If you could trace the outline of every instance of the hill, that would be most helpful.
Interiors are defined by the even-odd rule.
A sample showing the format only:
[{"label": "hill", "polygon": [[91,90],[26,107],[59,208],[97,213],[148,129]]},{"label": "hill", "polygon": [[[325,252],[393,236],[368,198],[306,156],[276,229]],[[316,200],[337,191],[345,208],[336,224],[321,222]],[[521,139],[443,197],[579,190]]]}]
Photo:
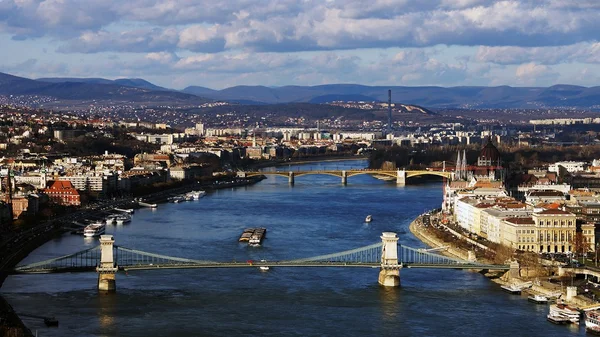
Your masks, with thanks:
[{"label": "hill", "polygon": [[137,88],[153,90],[162,91],[173,91],[173,90],[158,86],[145,80],[137,78],[125,78],[121,79],[111,80],[100,78],[38,78],[37,81],[53,83],[62,83],[69,82],[82,83],[105,84],[113,84],[123,86],[133,87]]},{"label": "hill", "polygon": [[263,86],[237,86],[219,90],[204,88],[199,91],[189,87],[182,92],[201,94],[206,97],[218,100],[268,104],[287,103],[325,103],[335,101],[374,101],[383,102],[387,101],[387,91],[392,89],[392,101],[396,103],[403,103],[431,108],[559,108],[571,107],[588,109],[600,107],[600,87],[586,87],[566,85],[557,85],[549,87],[512,87],[508,86],[486,87],[444,87],[428,86],[418,87],[396,86],[369,86],[349,84],[330,84],[332,85],[267,87]]},{"label": "hill", "polygon": [[[143,80],[133,79],[126,79],[113,81],[101,79],[58,79],[33,80],[3,73],[0,73],[0,95],[41,96],[52,98],[52,102],[46,102],[45,107],[59,107],[85,105],[91,102],[95,104],[107,104],[111,105],[117,103],[139,105],[171,104],[176,105],[196,105],[204,103],[209,100],[193,95],[179,92],[150,89],[157,87]],[[144,85],[151,88],[143,88]]]}]

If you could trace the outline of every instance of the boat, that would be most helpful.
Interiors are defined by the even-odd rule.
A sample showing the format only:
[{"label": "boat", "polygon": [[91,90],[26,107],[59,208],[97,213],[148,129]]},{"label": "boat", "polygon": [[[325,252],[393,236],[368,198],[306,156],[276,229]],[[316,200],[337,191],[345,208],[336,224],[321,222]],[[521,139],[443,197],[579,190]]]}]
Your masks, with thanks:
[{"label": "boat", "polygon": [[[271,268],[268,266],[261,266],[258,268],[262,271],[267,271]],[[266,263],[267,261],[263,259],[264,260],[259,261],[262,263]]]},{"label": "boat", "polygon": [[560,325],[568,324],[572,322],[566,317],[561,315],[556,315],[549,313],[547,316],[547,320],[552,323]]},{"label": "boat", "polygon": [[141,206],[151,208],[157,208],[157,204],[153,203],[149,203],[142,201],[138,201],[138,204]]},{"label": "boat", "polygon": [[586,331],[587,331],[594,334],[600,334],[600,310],[596,309],[597,310],[592,310],[585,312],[585,323]]},{"label": "boat", "polygon": [[512,285],[503,285],[502,284],[501,289],[509,293],[514,294],[520,294],[522,290],[520,287],[510,284]]},{"label": "boat", "polygon": [[123,214],[115,217],[116,224],[118,225],[122,225],[122,224],[131,222],[131,216],[130,216],[127,214]]},{"label": "boat", "polygon": [[241,242],[247,242],[251,239],[250,238],[254,232],[255,229],[253,228],[248,228],[244,230],[240,237],[238,241]]},{"label": "boat", "polygon": [[586,330],[586,331],[595,334],[600,335],[600,310],[598,309],[594,309],[594,310],[587,311],[586,310],[584,319]]},{"label": "boat", "polygon": [[580,319],[580,312],[576,309],[565,304],[561,303],[556,303],[558,304],[551,304],[549,314],[555,316],[561,316],[566,317],[570,321],[573,323],[578,323]]},{"label": "boat", "polygon": [[206,192],[204,191],[193,191],[188,193],[193,197],[194,200],[197,200],[205,196]]},{"label": "boat", "polygon": [[248,242],[250,246],[260,246],[263,240],[266,233],[266,228],[255,228]]},{"label": "boat", "polygon": [[368,223],[372,221],[372,215],[368,215],[365,220],[365,222],[366,222]]},{"label": "boat", "polygon": [[106,224],[102,223],[95,223],[89,225],[84,228],[83,235],[86,237],[91,237],[98,236],[105,233]]},{"label": "boat", "polygon": [[134,213],[134,209],[126,209],[118,208],[114,208],[115,212],[116,211],[132,214]]},{"label": "boat", "polygon": [[528,301],[539,304],[544,304],[548,303],[549,300],[547,296],[537,294],[533,294],[528,296]]},{"label": "boat", "polygon": [[170,201],[174,203],[178,203],[187,200],[182,196],[176,196],[171,198],[170,197]]}]

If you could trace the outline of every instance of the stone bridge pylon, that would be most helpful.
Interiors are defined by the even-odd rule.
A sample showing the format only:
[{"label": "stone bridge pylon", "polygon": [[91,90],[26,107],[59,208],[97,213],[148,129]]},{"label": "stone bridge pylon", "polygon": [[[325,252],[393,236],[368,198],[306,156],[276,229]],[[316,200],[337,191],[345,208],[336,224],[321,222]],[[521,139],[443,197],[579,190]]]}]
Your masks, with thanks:
[{"label": "stone bridge pylon", "polygon": [[114,260],[114,250],[113,252],[114,238],[112,235],[101,235],[100,239],[101,255],[100,262],[96,269],[98,273],[98,290],[112,292],[116,291],[116,273],[119,269]]},{"label": "stone bridge pylon", "polygon": [[398,237],[396,233],[390,232],[383,232],[381,237],[382,241],[381,268],[378,279],[379,284],[388,287],[396,287],[400,286],[400,268],[402,267],[398,262]]}]

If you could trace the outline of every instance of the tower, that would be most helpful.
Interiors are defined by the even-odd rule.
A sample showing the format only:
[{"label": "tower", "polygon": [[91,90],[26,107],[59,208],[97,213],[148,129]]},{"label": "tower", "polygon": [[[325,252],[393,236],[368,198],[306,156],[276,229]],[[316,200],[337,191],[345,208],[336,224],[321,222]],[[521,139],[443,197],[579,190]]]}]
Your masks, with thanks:
[{"label": "tower", "polygon": [[461,155],[459,149],[457,156],[457,158],[455,168],[455,173],[457,181],[462,179],[461,167],[462,165]]},{"label": "tower", "polygon": [[386,134],[391,134],[392,130],[392,112],[391,103],[392,105],[391,96],[391,90],[392,89],[388,90],[388,121]]}]

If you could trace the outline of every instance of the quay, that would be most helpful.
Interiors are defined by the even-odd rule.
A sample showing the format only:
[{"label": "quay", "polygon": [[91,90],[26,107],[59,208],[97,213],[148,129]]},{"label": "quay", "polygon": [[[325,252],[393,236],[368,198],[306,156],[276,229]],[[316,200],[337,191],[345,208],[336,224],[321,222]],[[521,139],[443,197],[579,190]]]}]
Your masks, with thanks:
[{"label": "quay", "polygon": [[[515,294],[526,294],[525,299],[536,295],[547,298],[549,302],[558,302],[559,300],[566,304],[576,307],[581,311],[586,311],[600,308],[600,303],[584,297],[577,294],[577,287],[573,286],[566,286],[563,290],[563,287],[542,278],[537,278],[533,281],[529,278],[521,276],[527,273],[526,267],[521,267],[517,261],[511,261],[509,272],[501,276],[500,275],[484,269],[473,269],[473,271],[481,272],[493,282],[499,284],[502,290]],[[412,222],[409,227],[410,232],[419,240],[431,247],[445,247],[447,248],[439,252],[446,256],[480,262],[473,252],[460,247],[456,242],[449,242],[437,237],[429,225],[423,222],[424,215],[421,215]],[[597,280],[600,279],[600,268],[597,272],[594,267],[581,268],[583,267],[574,267],[557,266],[557,272],[558,277],[562,277],[568,273],[572,275],[583,275],[587,278],[591,277]],[[484,257],[480,263],[489,263]],[[457,240],[465,240],[468,238],[462,237]]]}]

